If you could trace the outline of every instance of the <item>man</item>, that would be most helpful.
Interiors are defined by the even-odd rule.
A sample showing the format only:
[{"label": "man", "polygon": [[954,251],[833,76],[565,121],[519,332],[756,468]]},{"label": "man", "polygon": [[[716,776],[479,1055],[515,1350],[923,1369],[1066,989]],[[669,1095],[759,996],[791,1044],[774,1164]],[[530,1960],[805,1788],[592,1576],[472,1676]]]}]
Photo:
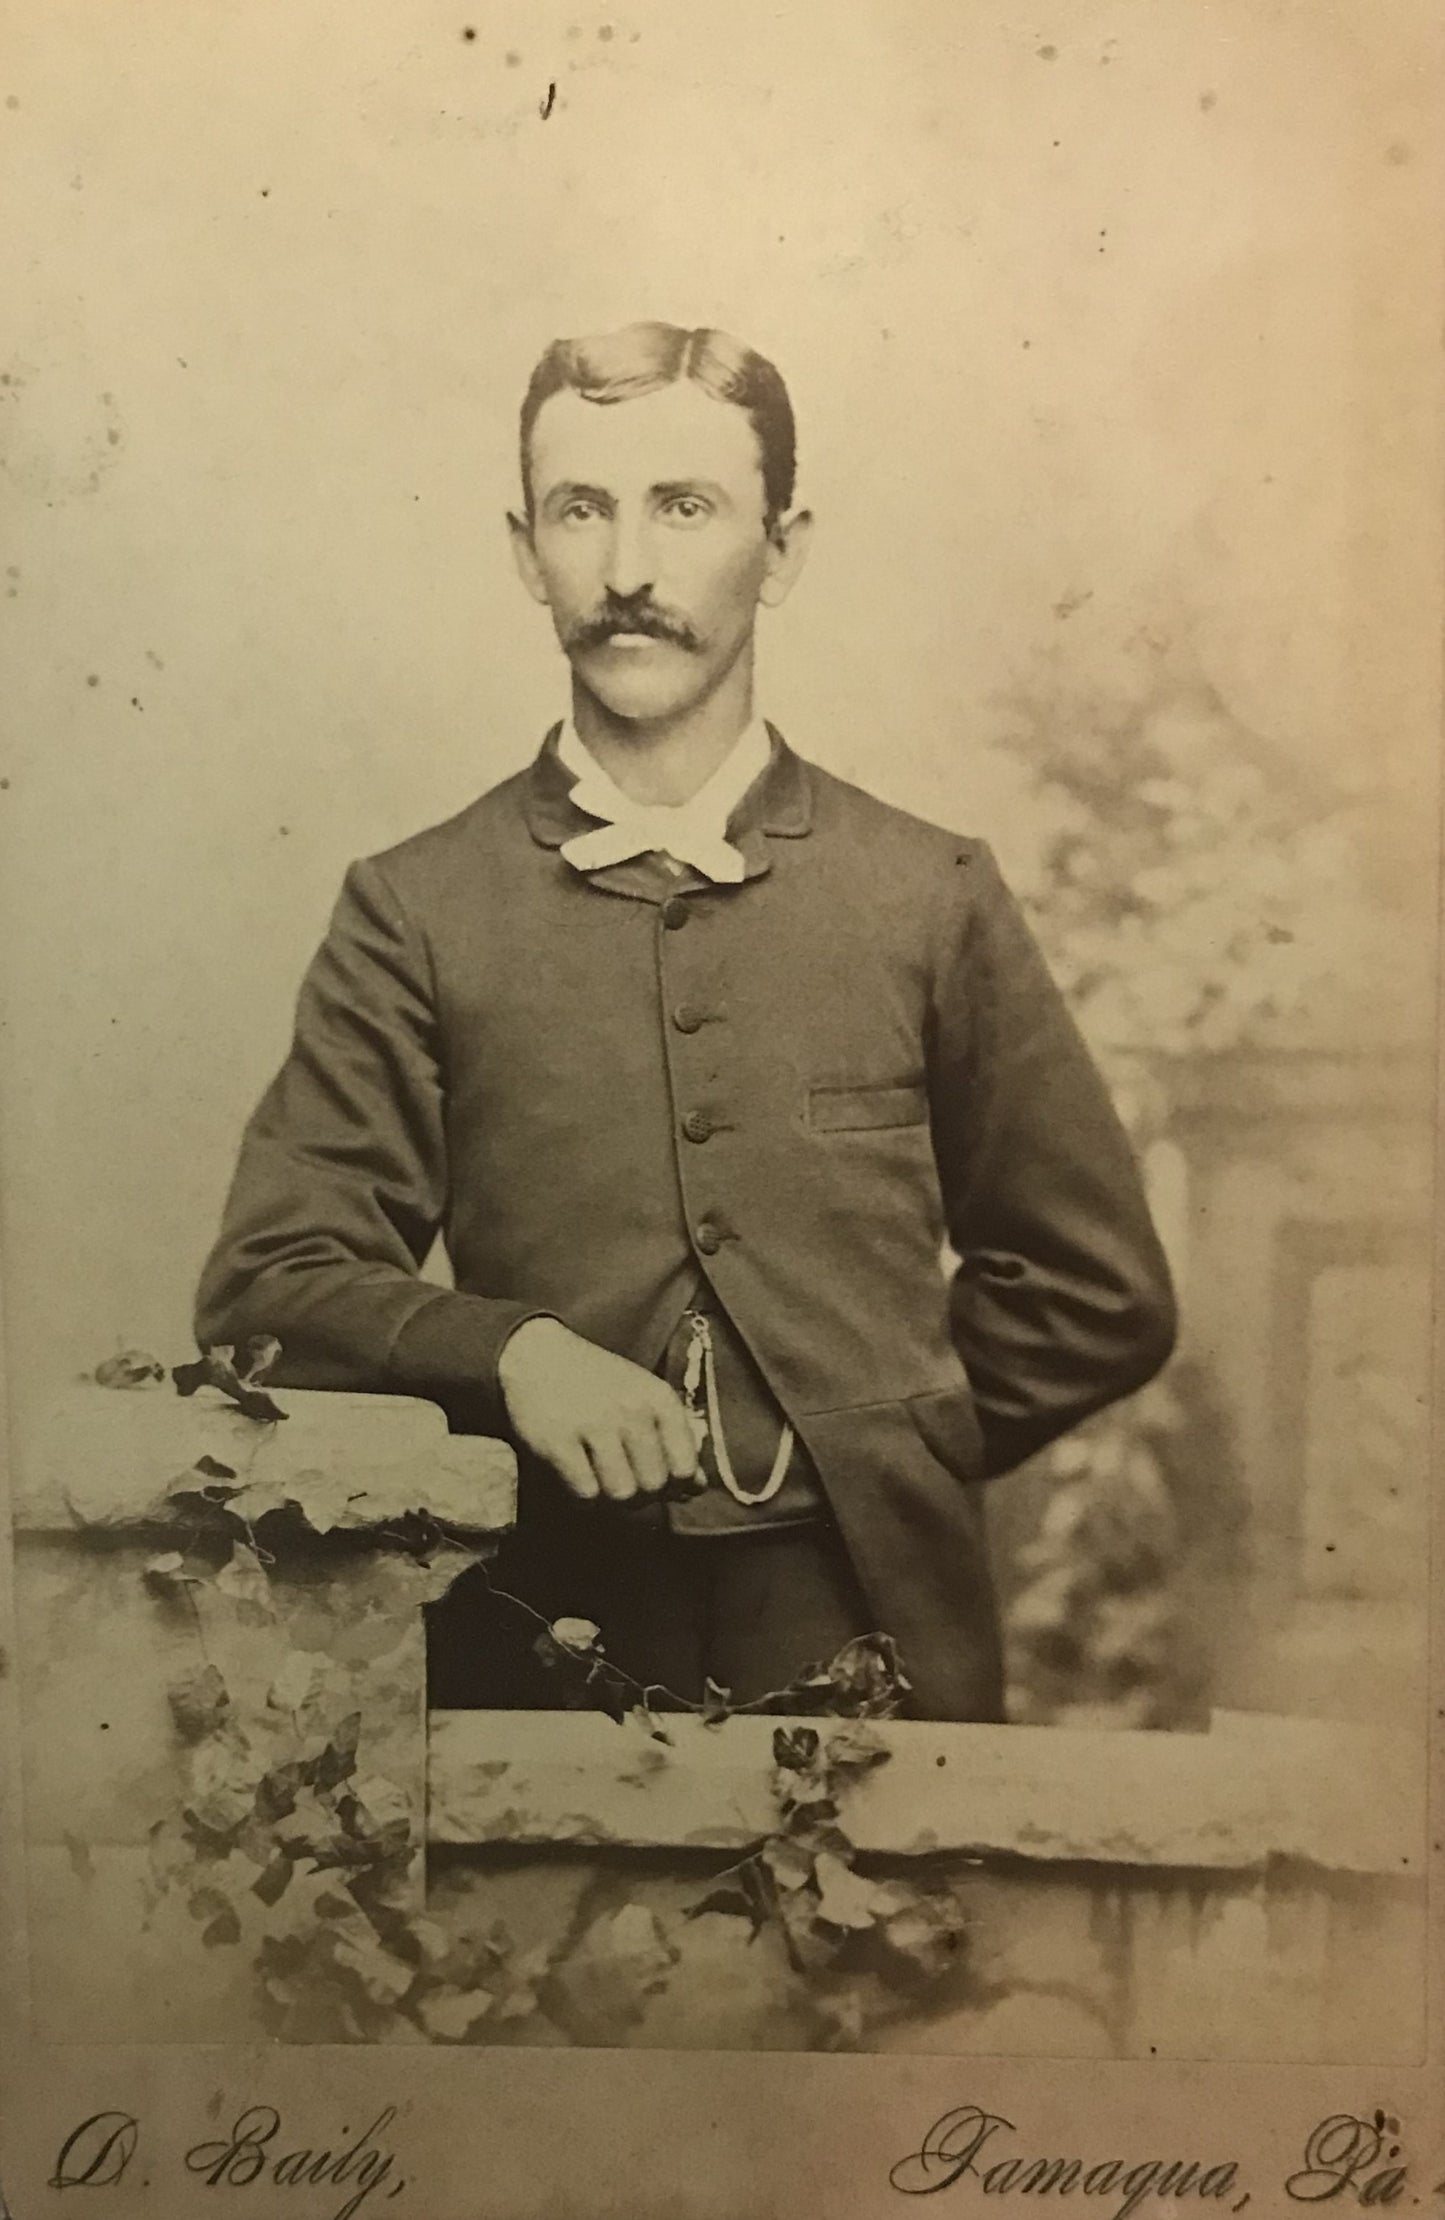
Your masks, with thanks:
[{"label": "man", "polygon": [[[637,1677],[696,1701],[708,1676],[748,1700],[869,1630],[896,1638],[921,1716],[1000,1718],[1002,1669],[978,1486],[1153,1375],[1172,1345],[1171,1289],[1123,1130],[986,846],[918,821],[801,760],[753,710],[754,627],[796,580],[812,520],[794,507],[795,425],[775,368],[725,334],[652,324],[548,349],[522,406],[523,511],[508,518],[521,579],[550,614],[571,669],[571,712],[531,765],[444,824],[353,868],[301,996],[292,1053],[253,1117],[196,1316],[202,1344],[276,1333],[291,1384],[391,1390],[438,1398],[460,1425],[507,1434],[521,1451],[520,1521],[493,1578],[542,1610],[596,1619],[609,1655]],[[437,1700],[547,1701],[501,1658],[503,1633],[462,1582],[438,1626]],[[439,1228],[453,1264],[454,1290],[416,1276]]]}]

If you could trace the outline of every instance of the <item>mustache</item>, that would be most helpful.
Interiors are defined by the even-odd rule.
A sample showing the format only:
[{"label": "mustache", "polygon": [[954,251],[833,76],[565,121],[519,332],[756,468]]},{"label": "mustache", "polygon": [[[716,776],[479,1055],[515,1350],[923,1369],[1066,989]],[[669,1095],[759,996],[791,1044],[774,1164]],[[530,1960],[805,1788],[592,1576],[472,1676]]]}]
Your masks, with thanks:
[{"label": "mustache", "polygon": [[568,650],[582,651],[604,645],[612,635],[619,632],[643,635],[695,652],[701,647],[700,639],[686,620],[646,599],[630,601],[610,596],[598,613],[571,626],[563,643]]}]

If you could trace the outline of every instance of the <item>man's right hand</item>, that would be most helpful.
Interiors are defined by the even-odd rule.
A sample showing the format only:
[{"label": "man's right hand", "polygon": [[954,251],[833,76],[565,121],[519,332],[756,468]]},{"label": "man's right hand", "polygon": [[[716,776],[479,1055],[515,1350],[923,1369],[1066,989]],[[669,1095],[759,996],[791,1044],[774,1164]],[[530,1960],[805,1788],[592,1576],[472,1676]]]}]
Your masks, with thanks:
[{"label": "man's right hand", "polygon": [[582,1501],[601,1498],[620,1503],[661,1494],[671,1482],[695,1479],[699,1460],[691,1422],[679,1395],[664,1381],[637,1364],[593,1344],[550,1317],[524,1321],[505,1341],[498,1369],[498,1383],[513,1431],[522,1445],[553,1468],[573,1495]]}]

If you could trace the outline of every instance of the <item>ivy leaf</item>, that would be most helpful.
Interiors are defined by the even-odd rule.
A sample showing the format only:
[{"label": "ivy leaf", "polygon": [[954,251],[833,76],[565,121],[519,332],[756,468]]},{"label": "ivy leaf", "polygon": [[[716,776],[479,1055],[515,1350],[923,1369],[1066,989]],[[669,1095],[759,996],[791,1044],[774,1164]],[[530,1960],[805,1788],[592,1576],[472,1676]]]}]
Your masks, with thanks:
[{"label": "ivy leaf", "polygon": [[[466,1929],[453,1937],[442,1932],[442,1948],[422,1936],[424,1953],[434,1960],[435,1978],[450,1987],[463,1990],[476,1989],[493,1976],[511,1954],[511,1943],[499,1921],[489,1937],[481,1935],[474,1929]],[[413,1933],[432,1926],[432,1922],[413,1922]]]},{"label": "ivy leaf", "polygon": [[852,1639],[828,1662],[809,1665],[769,1707],[856,1717],[886,1717],[894,1713],[911,1686],[902,1670],[896,1645],[891,1636],[875,1633]]},{"label": "ivy leaf", "polygon": [[362,1721],[360,1710],[344,1716],[311,1769],[312,1785],[323,1791],[334,1788],[355,1773]]},{"label": "ivy leaf", "polygon": [[888,1744],[868,1723],[856,1722],[829,1734],[825,1747],[826,1762],[831,1770],[848,1772],[862,1772],[888,1760],[892,1753]]},{"label": "ivy leaf", "polygon": [[225,1506],[241,1493],[241,1483],[235,1469],[208,1455],[202,1455],[195,1463],[168,1483],[164,1499],[167,1509],[186,1513],[194,1508],[208,1513]]},{"label": "ivy leaf", "polygon": [[213,1587],[234,1602],[240,1623],[253,1625],[273,1623],[274,1616],[267,1577],[256,1552],[247,1544],[238,1540],[233,1544],[230,1558],[215,1576]]},{"label": "ivy leaf", "polygon": [[218,1346],[196,1359],[171,1368],[171,1377],[178,1394],[184,1398],[194,1395],[200,1388],[210,1385],[218,1386],[229,1392],[228,1381],[238,1388],[240,1384],[233,1367],[234,1348]]},{"label": "ivy leaf", "polygon": [[737,1871],[733,1885],[719,1885],[687,1909],[685,1915],[690,1920],[710,1913],[746,1917],[750,1923],[750,1942],[767,1923],[774,1904],[774,1894],[768,1879],[756,1858],[749,1858]]},{"label": "ivy leaf", "polygon": [[399,1827],[409,1835],[412,1817],[411,1800],[399,1785],[379,1775],[370,1775],[354,1783],[352,1790],[355,1818],[351,1830],[369,1840],[379,1841],[390,1835]]},{"label": "ivy leaf", "polygon": [[766,1710],[802,1713],[824,1712],[833,1708],[836,1694],[826,1663],[818,1662],[805,1667],[786,1688],[780,1691],[774,1699],[760,1707]]},{"label": "ivy leaf", "polygon": [[565,1679],[563,1701],[568,1709],[602,1709],[620,1723],[632,1703],[623,1677],[603,1658],[598,1627],[589,1619],[562,1617],[541,1631],[532,1644],[533,1652],[545,1669]]},{"label": "ivy leaf", "polygon": [[825,2028],[825,2045],[827,2049],[850,2048],[857,2044],[863,2034],[865,2021],[863,1998],[856,1984],[819,1995],[815,2001],[815,2009]]},{"label": "ivy leaf", "polygon": [[317,1469],[293,1471],[284,1492],[274,1483],[251,1483],[238,1504],[248,1518],[256,1518],[268,1511],[290,1506],[316,1534],[327,1535],[337,1530],[369,1526],[377,1523],[375,1501],[369,1502],[367,1489],[355,1485],[351,1473]]},{"label": "ivy leaf", "polygon": [[766,1924],[778,1899],[769,1876],[756,1859],[750,1859],[741,1869],[739,1878],[749,1902],[752,1931],[749,1939],[753,1941]]},{"label": "ivy leaf", "polygon": [[712,1913],[753,1918],[753,1904],[749,1896],[741,1887],[716,1889],[686,1908],[684,1916],[690,1920]]},{"label": "ivy leaf", "polygon": [[270,1861],[252,1886],[252,1892],[268,1908],[278,1902],[289,1884],[294,1871],[294,1862],[279,1851]]},{"label": "ivy leaf", "polygon": [[291,1760],[269,1767],[256,1787],[254,1806],[257,1817],[266,1823],[272,1824],[287,1816],[294,1810],[298,1794],[309,1778],[310,1770],[302,1761]]},{"label": "ivy leaf", "polygon": [[[353,1898],[333,1887],[323,1886],[314,1898],[314,1909],[321,1918],[333,1922],[340,1921],[352,1927],[359,1934],[365,1922]],[[410,1957],[410,1952],[397,1953]]]},{"label": "ivy leaf", "polygon": [[773,1793],[778,1798],[787,1831],[795,1833],[837,1818],[833,1776],[828,1766],[818,1730],[808,1727],[794,1729],[776,1728],[773,1739],[774,1760]]},{"label": "ivy leaf", "polygon": [[231,1709],[231,1701],[223,1677],[212,1662],[172,1682],[167,1691],[167,1698],[176,1730],[185,1742],[194,1743],[219,1730]]},{"label": "ivy leaf", "polygon": [[281,1346],[271,1337],[258,1337],[244,1346],[241,1363],[245,1369],[238,1368],[234,1346],[221,1344],[204,1351],[198,1360],[172,1368],[171,1377],[179,1395],[189,1397],[205,1386],[218,1389],[247,1416],[260,1423],[282,1422],[287,1415],[266,1393],[252,1383],[270,1369]]},{"label": "ivy leaf", "polygon": [[[321,1904],[349,1900],[349,1893],[338,1889],[335,1867],[309,1869],[305,1864],[293,1863],[291,1878],[280,1902],[273,1908],[259,1947],[264,1970],[287,1974],[308,1954],[328,1966],[336,1924],[321,1908]],[[359,1923],[357,1931],[370,1926],[358,1907],[351,1903],[349,1918],[343,1924]]]},{"label": "ivy leaf", "polygon": [[537,1946],[508,1962],[506,1986],[497,1994],[494,2017],[509,2024],[541,2010],[539,1988],[551,1970],[553,1947],[549,1942]]},{"label": "ivy leaf", "polygon": [[269,1689],[266,1700],[269,1707],[289,1713],[299,1712],[313,1693],[324,1672],[324,1662],[316,1654],[297,1649],[289,1653]]},{"label": "ivy leaf", "polygon": [[253,1526],[270,1514],[285,1510],[291,1500],[279,1485],[272,1481],[251,1479],[237,1486],[228,1499],[228,1506],[233,1516],[241,1518]]},{"label": "ivy leaf", "polygon": [[784,1821],[791,1833],[810,1836],[816,1844],[819,1837],[830,1829],[830,1823],[838,1818],[839,1808],[835,1799],[820,1787],[814,1787],[802,1795],[783,1798]]},{"label": "ivy leaf", "polygon": [[705,1677],[701,1718],[704,1725],[710,1727],[718,1726],[732,1715],[732,1691],[719,1685],[710,1677]]},{"label": "ivy leaf", "polygon": [[415,2007],[416,2018],[428,2035],[437,2040],[457,2042],[464,2041],[470,2033],[491,2011],[495,1999],[485,1990],[457,1991],[442,1990],[421,1996]]},{"label": "ivy leaf", "polygon": [[788,1835],[775,1835],[766,1842],[759,1854],[763,1863],[781,1889],[802,1889],[813,1879],[814,1861],[813,1853]]},{"label": "ivy leaf", "polygon": [[587,1656],[601,1652],[601,1629],[594,1621],[578,1617],[562,1617],[552,1621],[548,1629],[553,1640],[563,1651],[576,1656]]},{"label": "ivy leaf", "polygon": [[370,1999],[379,2004],[396,2005],[411,1987],[415,1977],[414,1968],[393,1953],[375,1936],[346,1933],[339,1936],[334,1945],[334,1961],[353,1973]]},{"label": "ivy leaf", "polygon": [[616,1669],[599,1659],[589,1671],[582,1692],[583,1703],[604,1712],[618,1724],[624,1723],[635,1702],[635,1693]]},{"label": "ivy leaf", "polygon": [[378,1824],[371,1821],[370,1816],[353,1805],[342,1814],[346,1835],[338,1841],[336,1862],[363,1868],[356,1876],[357,1885],[368,1902],[378,1905],[392,1901],[396,1883],[404,1876],[397,1870],[412,1848],[412,1826],[408,1817],[397,1818]]},{"label": "ivy leaf", "polygon": [[165,1369],[161,1362],[148,1352],[131,1348],[101,1361],[95,1368],[92,1376],[96,1384],[104,1388],[125,1389],[143,1388],[165,1380]]},{"label": "ivy leaf", "polygon": [[903,1671],[896,1642],[887,1634],[872,1633],[855,1638],[843,1646],[828,1666],[828,1677],[837,1695],[854,1715],[868,1717],[892,1716],[912,1687]]},{"label": "ivy leaf", "polygon": [[[191,1470],[201,1475],[209,1481],[226,1482],[239,1478],[236,1469],[213,1457],[208,1453],[204,1453],[196,1461]],[[219,1488],[211,1492],[221,1494]]]},{"label": "ivy leaf", "polygon": [[233,1723],[222,1722],[202,1739],[191,1752],[190,1779],[193,1801],[210,1804],[233,1815],[225,1824],[228,1832],[253,1819],[256,1792],[264,1774],[264,1763]]},{"label": "ivy leaf", "polygon": [[899,1887],[892,1909],[886,1911],[876,1930],[891,1976],[912,1987],[927,1986],[939,1978],[955,1961],[966,1934],[966,1924],[953,1901],[945,1897],[927,1897]]},{"label": "ivy leaf", "polygon": [[409,1800],[396,1785],[376,1777],[338,1798],[336,1810],[342,1833],[336,1845],[339,1862],[366,1869],[356,1877],[370,1891],[374,1883],[378,1902],[385,1900],[388,1884],[400,1878],[397,1861],[405,1861],[413,1846],[414,1822]]},{"label": "ivy leaf", "polygon": [[346,1862],[348,1850],[334,1814],[312,1791],[303,1789],[297,1796],[292,1810],[274,1823],[273,1831],[276,1842],[286,1855],[294,1860],[310,1859],[319,1867],[332,1867]]},{"label": "ivy leaf", "polygon": [[630,1903],[594,1919],[571,1951],[553,1968],[548,1985],[548,2012],[564,2026],[578,2020],[598,2028],[642,2018],[646,1999],[664,1986],[681,1953],[666,1935],[654,1911],[641,1903]]},{"label": "ivy leaf", "polygon": [[193,1838],[199,1851],[210,1856],[227,1856],[235,1843],[247,1816],[245,1800],[224,1792],[214,1792],[208,1795],[191,1798],[182,1808],[182,1817],[193,1831]]},{"label": "ivy leaf", "polygon": [[148,1831],[147,1844],[149,1870],[154,1884],[161,1889],[168,1889],[194,1867],[194,1847],[176,1819],[163,1819],[154,1823]]},{"label": "ivy leaf", "polygon": [[201,1941],[208,1946],[239,1941],[241,1932],[239,1919],[232,1901],[218,1887],[206,1886],[194,1891],[188,1901],[188,1911],[193,1920],[204,1924]]},{"label": "ivy leaf", "polygon": [[277,1848],[271,1831],[256,1815],[253,1798],[253,1810],[236,1831],[232,1843],[232,1852],[246,1861],[258,1880],[271,1862]]},{"label": "ivy leaf", "polygon": [[739,1865],[735,1885],[710,1890],[697,1904],[688,1906],[688,1919],[700,1918],[704,1911],[722,1911],[748,1920],[750,1942],[755,1942],[768,1923],[778,1897],[768,1875],[757,1858],[748,1858],[745,1865]]},{"label": "ivy leaf", "polygon": [[801,1773],[809,1770],[818,1758],[820,1739],[818,1731],[808,1726],[794,1729],[775,1728],[772,1740],[773,1760],[780,1769]]},{"label": "ivy leaf", "polygon": [[645,1728],[653,1741],[670,1747],[674,1746],[674,1737],[661,1723],[657,1716],[645,1701],[639,1700],[632,1705],[629,1715],[638,1720]]},{"label": "ivy leaf", "polygon": [[789,1821],[786,1838],[798,1842],[813,1855],[825,1850],[833,1852],[847,1862],[851,1860],[855,1846],[842,1827],[824,1817],[815,1823],[810,1810],[800,1822]]},{"label": "ivy leaf", "polygon": [[417,1945],[422,1958],[431,1966],[439,1967],[453,1949],[452,1937],[439,1922],[419,1915],[410,1922],[411,1937]]},{"label": "ivy leaf", "polygon": [[828,1926],[820,1920],[817,1899],[810,1889],[783,1892],[776,1900],[786,1954],[794,1972],[811,1977],[826,1971],[835,1960],[842,1940],[846,1940],[846,1931]]},{"label": "ivy leaf", "polygon": [[887,1906],[876,1885],[866,1880],[833,1852],[821,1851],[813,1863],[818,1892],[817,1916],[831,1926],[850,1931],[867,1931]]},{"label": "ivy leaf", "polygon": [[257,1386],[269,1373],[282,1352],[282,1342],[273,1334],[260,1334],[250,1337],[242,1346],[241,1356],[236,1368],[241,1379],[248,1386]]},{"label": "ivy leaf", "polygon": [[194,1577],[186,1573],[184,1556],[179,1551],[166,1551],[149,1558],[143,1569],[143,1577],[147,1585],[156,1593],[168,1596],[177,1596]]},{"label": "ivy leaf", "polygon": [[429,1539],[417,1553],[388,1560],[394,1576],[394,1592],[407,1610],[436,1601],[448,1592],[461,1572],[477,1562],[485,1554],[482,1550],[445,1538]]}]

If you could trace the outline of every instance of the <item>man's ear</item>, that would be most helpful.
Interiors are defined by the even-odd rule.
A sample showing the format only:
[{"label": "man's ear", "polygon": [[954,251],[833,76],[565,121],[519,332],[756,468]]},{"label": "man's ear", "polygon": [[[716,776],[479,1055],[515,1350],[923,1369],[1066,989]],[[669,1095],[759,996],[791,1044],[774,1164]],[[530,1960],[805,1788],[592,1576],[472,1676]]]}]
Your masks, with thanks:
[{"label": "man's ear", "polygon": [[539,604],[548,605],[548,595],[536,555],[531,524],[527,518],[509,510],[507,514],[508,531],[513,555],[519,575],[526,589]]},{"label": "man's ear", "polygon": [[802,509],[785,518],[776,520],[770,529],[765,572],[759,598],[765,606],[776,607],[786,599],[803,567],[809,545],[813,521],[810,511]]}]

